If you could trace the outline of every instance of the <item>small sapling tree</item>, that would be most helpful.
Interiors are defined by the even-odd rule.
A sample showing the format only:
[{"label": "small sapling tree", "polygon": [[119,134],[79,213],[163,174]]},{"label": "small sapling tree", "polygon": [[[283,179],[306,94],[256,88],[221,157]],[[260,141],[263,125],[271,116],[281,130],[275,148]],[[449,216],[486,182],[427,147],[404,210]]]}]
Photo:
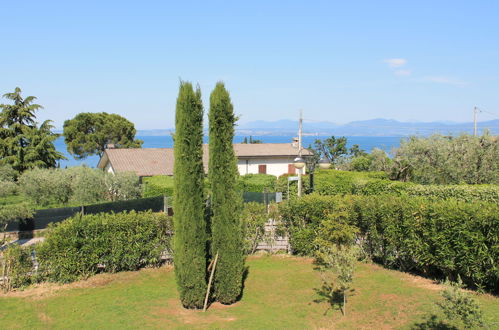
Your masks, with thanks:
[{"label": "small sapling tree", "polygon": [[463,326],[467,329],[475,328],[484,326],[483,316],[480,307],[476,301],[471,295],[462,289],[463,285],[460,276],[457,282],[446,282],[447,287],[442,293],[443,301],[438,303],[438,305],[442,310],[446,317],[451,321],[459,323],[460,322],[459,326]]}]

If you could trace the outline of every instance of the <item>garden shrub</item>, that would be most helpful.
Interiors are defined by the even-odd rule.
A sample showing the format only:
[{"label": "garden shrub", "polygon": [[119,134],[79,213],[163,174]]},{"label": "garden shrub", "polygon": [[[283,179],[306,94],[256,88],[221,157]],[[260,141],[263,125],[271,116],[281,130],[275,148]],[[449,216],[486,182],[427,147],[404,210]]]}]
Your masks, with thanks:
[{"label": "garden shrub", "polygon": [[108,174],[104,176],[104,181],[107,191],[107,198],[113,201],[124,200],[136,199],[141,197],[142,193],[142,189],[139,181],[139,177],[133,172],[120,172],[122,173]]},{"label": "garden shrub", "polygon": [[14,181],[17,177],[18,176],[18,172],[13,169],[10,165],[6,164],[0,164],[0,181]]},{"label": "garden shrub", "polygon": [[15,195],[18,191],[18,187],[16,183],[12,181],[0,181],[0,197],[6,197],[11,195]]},{"label": "garden shrub", "polygon": [[173,196],[173,176],[155,176],[151,177],[143,178],[143,197],[167,196]]},{"label": "garden shrub", "polygon": [[105,173],[101,170],[91,168],[81,166],[83,167],[74,167],[67,170],[72,179],[71,180],[71,187],[72,191],[71,200],[73,203],[82,205],[94,203],[104,200],[106,193],[106,187],[104,183],[104,179]]},{"label": "garden shrub", "polygon": [[34,211],[32,208],[25,203],[20,203],[20,204],[0,206],[0,232],[4,231],[8,223],[18,221],[22,221],[33,217]]},{"label": "garden shrub", "polygon": [[475,201],[482,201],[499,203],[499,186],[495,185],[422,185],[409,182],[392,181],[388,180],[384,172],[355,172],[331,170],[322,170],[315,173],[315,192],[324,195],[345,195],[349,194],[360,195],[377,195],[387,193],[402,196],[402,195],[444,199],[448,199],[453,198],[468,202]]},{"label": "garden shrub", "polygon": [[248,174],[241,176],[239,176],[238,181],[238,187],[241,191],[246,192],[258,192],[260,193],[265,191],[270,192],[275,192],[277,179],[275,176],[267,174]]},{"label": "garden shrub", "polygon": [[37,168],[23,172],[19,179],[19,184],[22,192],[34,203],[41,206],[47,206],[51,204],[66,204],[69,200],[71,196],[71,190],[72,180],[68,171],[57,169],[42,169]]},{"label": "garden shrub", "polygon": [[34,266],[32,258],[32,247],[23,247],[16,244],[12,244],[3,251],[3,257],[0,266],[3,271],[5,271],[4,276],[9,278],[1,284],[5,292],[13,288],[17,288],[24,287],[30,284],[35,280],[34,271]]},{"label": "garden shrub", "polygon": [[45,241],[39,244],[36,249],[40,270],[40,274],[44,280],[59,282],[69,282],[88,277],[101,271],[112,272],[136,270],[146,266],[158,266],[161,262],[161,253],[166,250],[171,251],[171,241],[172,219],[161,213],[144,212],[139,214],[133,211],[129,213],[116,213],[89,215],[84,216],[78,215],[65,221],[49,227],[45,236]]},{"label": "garden shrub", "polygon": [[255,252],[258,244],[264,238],[265,234],[265,224],[269,218],[266,205],[262,203],[253,202],[243,203],[243,209],[241,214],[241,218],[243,223],[244,241],[244,250],[246,254],[251,254]]},{"label": "garden shrub", "polygon": [[326,227],[328,217],[340,216],[345,221],[359,229],[356,240],[370,259],[392,268],[418,272],[431,276],[454,279],[460,276],[467,285],[477,288],[483,288],[495,292],[499,291],[499,268],[497,264],[499,257],[499,207],[497,203],[478,202],[468,203],[454,199],[440,200],[387,194],[378,196],[320,196],[315,194],[306,196],[298,200],[291,200],[282,204],[280,208],[282,218],[288,229],[293,251],[297,254],[312,255],[319,248],[313,244],[322,240],[331,241],[331,228]]}]

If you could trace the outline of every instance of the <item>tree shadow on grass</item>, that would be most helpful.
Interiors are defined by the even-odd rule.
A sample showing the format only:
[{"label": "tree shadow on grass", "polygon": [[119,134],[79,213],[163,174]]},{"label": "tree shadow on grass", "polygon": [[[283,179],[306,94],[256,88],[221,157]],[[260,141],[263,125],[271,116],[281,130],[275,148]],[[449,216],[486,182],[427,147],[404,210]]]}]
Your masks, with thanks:
[{"label": "tree shadow on grass", "polygon": [[244,293],[245,285],[246,280],[249,275],[249,266],[245,266],[244,268],[242,280],[242,288],[240,293],[238,297],[237,298],[236,302],[240,301],[243,297]]},{"label": "tree shadow on grass", "polygon": [[414,324],[411,328],[411,329],[416,330],[434,330],[432,329],[439,330],[458,330],[458,328],[454,326],[450,325],[441,320],[440,321],[436,315],[431,315],[426,321],[419,323]]},{"label": "tree shadow on grass", "polygon": [[[326,302],[328,304],[328,308],[325,310],[323,315],[327,315],[330,310],[338,310],[342,311],[343,305],[343,293],[341,290],[335,289],[328,285],[324,283],[321,288],[314,288],[314,290],[319,297],[319,298],[313,300],[313,302],[318,304]],[[351,294],[356,290],[352,289],[345,292],[348,298],[349,293]]]}]

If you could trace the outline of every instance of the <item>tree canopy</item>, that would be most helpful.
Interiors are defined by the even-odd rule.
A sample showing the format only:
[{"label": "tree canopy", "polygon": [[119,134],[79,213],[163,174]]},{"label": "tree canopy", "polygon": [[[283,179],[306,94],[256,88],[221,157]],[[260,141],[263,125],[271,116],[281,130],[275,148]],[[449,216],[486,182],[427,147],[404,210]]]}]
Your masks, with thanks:
[{"label": "tree canopy", "polygon": [[136,131],[133,123],[121,116],[116,114],[109,114],[105,112],[99,113],[80,113],[73,118],[64,122],[64,129],[63,133],[68,152],[73,155],[76,159],[83,159],[89,156],[94,155],[102,156],[105,149],[109,144],[113,144],[117,148],[140,148],[143,142],[135,138]]},{"label": "tree canopy", "polygon": [[16,87],[14,92],[4,94],[3,97],[13,102],[13,104],[0,104],[0,162],[11,165],[17,172],[22,172],[28,169],[37,167],[46,168],[57,166],[57,160],[66,159],[63,154],[57,151],[53,143],[59,136],[59,135],[52,132],[53,127],[50,120],[46,120],[39,127],[36,121],[35,112],[40,109],[44,109],[41,105],[33,103],[37,98],[33,96],[22,97],[20,88]]}]

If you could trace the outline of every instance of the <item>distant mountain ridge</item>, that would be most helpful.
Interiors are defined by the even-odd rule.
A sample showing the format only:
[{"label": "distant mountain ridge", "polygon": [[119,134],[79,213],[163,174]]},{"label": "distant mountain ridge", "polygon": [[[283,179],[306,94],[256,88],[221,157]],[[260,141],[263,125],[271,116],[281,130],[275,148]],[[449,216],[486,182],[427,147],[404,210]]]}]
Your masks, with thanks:
[{"label": "distant mountain ridge", "polygon": [[[377,118],[376,119],[353,121],[346,124],[338,124],[326,121],[320,121],[316,122],[308,121],[304,121],[303,126],[303,131],[305,135],[312,135],[325,136],[329,135],[344,136],[403,136],[418,135],[425,136],[437,133],[442,134],[450,134],[454,135],[462,133],[473,134],[473,122],[460,123],[447,121],[425,122],[403,122],[391,119]],[[274,136],[296,136],[298,131],[298,121],[294,120],[284,119],[285,120],[271,121],[259,120],[240,124],[236,126],[236,135],[241,136],[250,136],[248,135],[261,136],[267,135]],[[494,135],[499,134],[499,119],[478,122],[478,130],[481,135],[486,128]],[[136,131],[138,136],[160,136],[171,135],[174,129],[162,129],[140,130]],[[206,127],[204,132],[207,133]]]},{"label": "distant mountain ridge", "polygon": [[[377,119],[355,121],[345,124],[337,124],[325,121],[319,122],[310,122],[304,121],[303,126],[303,132],[308,135],[312,134],[321,135],[369,136],[398,136],[421,135],[428,135],[436,133],[447,134],[473,133],[473,122],[464,123],[442,122],[402,122],[391,119],[375,118]],[[297,134],[298,128],[298,121],[288,120],[282,120],[273,122],[265,121],[255,121],[239,125],[236,129],[238,134],[269,135],[284,135]],[[494,120],[478,122],[478,129],[481,134],[485,128],[489,130],[491,134],[499,134],[499,120]]]}]

